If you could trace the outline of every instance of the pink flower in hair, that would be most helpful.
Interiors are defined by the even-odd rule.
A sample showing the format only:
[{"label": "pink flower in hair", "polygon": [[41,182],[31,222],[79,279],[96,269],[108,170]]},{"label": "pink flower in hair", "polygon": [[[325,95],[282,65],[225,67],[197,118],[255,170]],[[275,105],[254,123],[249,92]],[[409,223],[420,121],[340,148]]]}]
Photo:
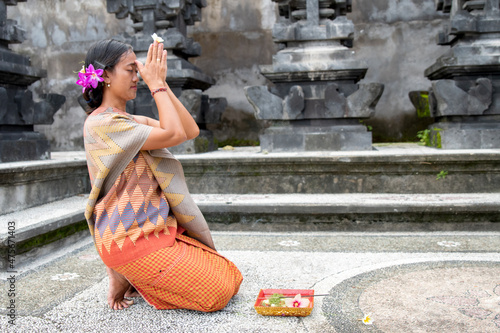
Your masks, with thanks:
[{"label": "pink flower in hair", "polygon": [[103,70],[101,69],[94,70],[94,68],[92,64],[90,64],[86,70],[86,74],[88,78],[88,84],[90,84],[94,89],[97,88],[98,83],[103,81],[104,79],[101,77],[103,73]]},{"label": "pink flower in hair", "polygon": [[101,77],[103,73],[103,69],[97,69],[96,71],[91,63],[86,70],[83,66],[82,69],[78,74],[79,79],[75,83],[82,86],[82,93],[84,93],[86,88],[97,88],[99,82],[101,82],[105,80]]}]

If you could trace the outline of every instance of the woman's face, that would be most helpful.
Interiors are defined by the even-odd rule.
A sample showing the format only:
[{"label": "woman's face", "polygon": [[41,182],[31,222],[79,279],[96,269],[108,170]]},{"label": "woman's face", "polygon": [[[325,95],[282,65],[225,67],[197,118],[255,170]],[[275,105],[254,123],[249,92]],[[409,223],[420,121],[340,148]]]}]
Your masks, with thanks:
[{"label": "woman's face", "polygon": [[112,95],[111,97],[125,102],[135,98],[137,93],[137,84],[139,80],[137,73],[137,67],[134,61],[136,60],[136,56],[133,51],[129,51],[122,56],[120,60],[115,66],[113,71],[107,71],[108,79],[104,81],[106,84],[109,80],[110,87],[105,86],[105,92]]}]

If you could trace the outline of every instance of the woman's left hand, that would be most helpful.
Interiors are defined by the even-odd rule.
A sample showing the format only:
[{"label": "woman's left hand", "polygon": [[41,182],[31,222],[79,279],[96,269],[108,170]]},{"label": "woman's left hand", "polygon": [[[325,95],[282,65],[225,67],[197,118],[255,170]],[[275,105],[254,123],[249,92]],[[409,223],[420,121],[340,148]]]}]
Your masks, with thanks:
[{"label": "woman's left hand", "polygon": [[163,49],[163,44],[155,41],[149,48],[145,64],[143,64],[139,61],[135,60],[138,69],[141,76],[144,81],[148,86],[150,90],[153,90],[167,86],[166,85],[167,63],[167,51]]}]

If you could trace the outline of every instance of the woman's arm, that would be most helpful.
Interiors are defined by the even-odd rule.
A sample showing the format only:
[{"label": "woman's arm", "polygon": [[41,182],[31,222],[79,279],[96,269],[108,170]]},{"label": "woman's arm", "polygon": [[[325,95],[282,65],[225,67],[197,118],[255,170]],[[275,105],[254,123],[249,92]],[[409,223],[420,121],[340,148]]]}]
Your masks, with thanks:
[{"label": "woman's arm", "polygon": [[145,120],[147,125],[153,126],[153,128],[148,138],[141,149],[148,150],[171,147],[178,145],[189,139],[196,137],[199,133],[199,129],[194,120],[185,108],[170,90],[165,80],[167,69],[166,63],[167,53],[163,48],[163,45],[156,42],[149,47],[145,65],[136,60],[137,67],[143,79],[151,91],[161,88],[166,88],[168,91],[161,91],[154,94],[154,98],[158,109],[159,121],[145,117],[135,116],[140,123]]},{"label": "woman's arm", "polygon": [[160,127],[160,124],[158,120],[145,116],[135,115],[134,114],[133,118],[136,122],[153,127]]},{"label": "woman's arm", "polygon": [[179,116],[187,136],[188,140],[196,138],[199,134],[199,128],[195,121],[189,112],[170,89],[171,88],[167,88],[167,93],[173,104]]},{"label": "woman's arm", "polygon": [[[168,89],[168,94],[170,99],[174,105],[177,112],[181,121],[183,127],[186,133],[187,140],[195,139],[199,134],[199,128],[193,118],[189,112],[170,89]],[[134,115],[134,119],[139,123],[154,127],[161,127],[159,121],[150,117]]]},{"label": "woman's arm", "polygon": [[[172,90],[168,89],[168,94],[172,102],[175,106],[175,109],[180,119],[188,140],[194,139],[200,134],[200,130],[198,126],[189,112],[174,94]],[[134,116],[135,121],[141,124],[147,125],[153,127],[160,127],[160,122],[157,120],[149,117],[143,116]]]}]

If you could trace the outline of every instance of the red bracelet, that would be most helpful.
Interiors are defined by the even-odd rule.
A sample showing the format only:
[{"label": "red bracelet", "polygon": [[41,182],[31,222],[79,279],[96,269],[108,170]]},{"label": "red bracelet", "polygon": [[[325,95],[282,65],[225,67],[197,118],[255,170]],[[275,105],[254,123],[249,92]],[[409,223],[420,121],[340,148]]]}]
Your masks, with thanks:
[{"label": "red bracelet", "polygon": [[168,89],[166,87],[162,87],[162,88],[155,89],[155,90],[151,92],[151,96],[154,97],[155,94],[159,92],[167,92]]}]

